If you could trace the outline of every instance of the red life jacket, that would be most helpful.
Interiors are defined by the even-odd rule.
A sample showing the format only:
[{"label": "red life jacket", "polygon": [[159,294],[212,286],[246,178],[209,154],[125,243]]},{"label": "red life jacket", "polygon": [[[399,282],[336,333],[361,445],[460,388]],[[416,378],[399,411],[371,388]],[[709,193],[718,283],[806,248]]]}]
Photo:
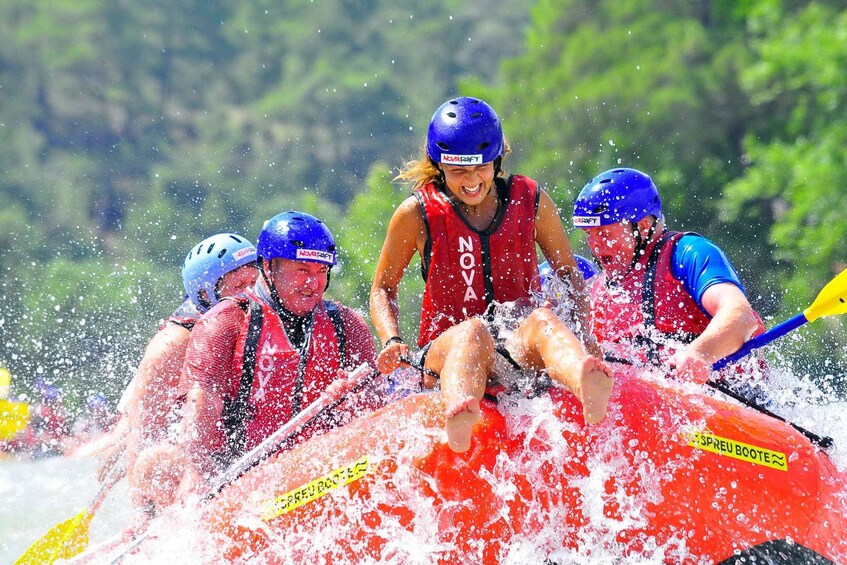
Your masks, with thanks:
[{"label": "red life jacket", "polygon": [[[671,262],[676,244],[685,233],[666,231],[661,237],[647,246],[644,254],[622,280],[612,286],[607,285],[605,274],[597,276],[591,287],[592,315],[592,331],[600,343],[631,343],[647,350],[650,361],[659,362],[658,352],[668,337],[688,344],[703,333],[711,320],[711,316],[702,310],[673,273]],[[760,318],[756,335],[765,330]]]},{"label": "red life jacket", "polygon": [[311,330],[307,330],[305,356],[290,343],[279,315],[267,302],[248,292],[232,299],[248,312],[238,339],[232,362],[233,378],[241,380],[236,398],[225,399],[223,419],[228,441],[228,452],[224,458],[229,460],[254,447],[320,396],[327,386],[337,378],[337,371],[344,364],[345,346],[343,323],[338,307],[334,302],[325,301],[314,310]]},{"label": "red life jacket", "polygon": [[420,204],[427,229],[427,239],[422,265],[422,273],[426,283],[422,306],[421,323],[418,344],[422,346],[432,341],[447,329],[469,318],[483,314],[492,302],[506,302],[530,295],[530,290],[538,288],[538,270],[535,243],[535,220],[539,194],[535,181],[527,177],[513,174],[507,182],[497,178],[495,184],[500,205],[492,224],[485,230],[479,231],[469,225],[445,193],[433,184],[428,184],[414,193]]}]

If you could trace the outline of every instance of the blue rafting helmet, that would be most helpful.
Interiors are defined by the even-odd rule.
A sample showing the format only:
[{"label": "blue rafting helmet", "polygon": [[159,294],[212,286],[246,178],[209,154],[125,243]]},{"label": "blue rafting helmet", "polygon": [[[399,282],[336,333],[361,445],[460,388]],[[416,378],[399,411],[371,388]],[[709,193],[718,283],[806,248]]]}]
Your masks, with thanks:
[{"label": "blue rafting helmet", "polygon": [[263,260],[278,258],[327,264],[330,268],[336,264],[336,247],[334,238],[328,227],[318,218],[302,212],[290,210],[275,216],[265,223],[259,236],[257,247],[258,256]]},{"label": "blue rafting helmet", "polygon": [[[574,257],[579,268],[583,276],[584,280],[589,280],[599,272],[597,268],[593,262],[580,255],[575,254]],[[547,260],[545,261],[539,265],[539,274],[542,286],[554,273]]]},{"label": "blue rafting helmet", "polygon": [[632,168],[615,168],[607,171],[594,178],[581,190],[574,203],[573,226],[580,228],[588,228],[608,225],[624,221],[635,223],[649,215],[662,219],[661,201],[658,190],[650,177],[644,173]]},{"label": "blue rafting helmet", "polygon": [[430,122],[427,138],[427,154],[434,162],[455,165],[479,165],[494,161],[503,154],[504,148],[503,134],[499,118],[491,106],[479,99],[470,97],[459,97],[447,101],[436,110]]},{"label": "blue rafting helmet", "polygon": [[104,409],[108,407],[108,402],[105,396],[99,393],[95,393],[88,398],[87,403],[87,408],[91,411],[102,408]]},{"label": "blue rafting helmet", "polygon": [[[191,249],[185,259],[182,270],[183,281],[188,297],[198,308],[201,312],[205,312],[220,300],[217,284],[222,276],[242,266],[255,262],[257,258],[256,249],[250,241],[238,235],[229,233],[222,233],[207,238]],[[204,299],[200,294],[200,290],[205,290],[209,299]]]},{"label": "blue rafting helmet", "polygon": [[[318,263],[327,265],[330,271],[337,262],[336,247],[334,238],[328,227],[320,220],[312,215],[297,211],[290,210],[273,217],[264,224],[257,243],[257,249],[260,262],[277,258]],[[276,287],[269,279],[263,267],[261,274],[271,293],[272,298],[279,304],[280,301]],[[329,287],[329,273],[326,280]]]}]

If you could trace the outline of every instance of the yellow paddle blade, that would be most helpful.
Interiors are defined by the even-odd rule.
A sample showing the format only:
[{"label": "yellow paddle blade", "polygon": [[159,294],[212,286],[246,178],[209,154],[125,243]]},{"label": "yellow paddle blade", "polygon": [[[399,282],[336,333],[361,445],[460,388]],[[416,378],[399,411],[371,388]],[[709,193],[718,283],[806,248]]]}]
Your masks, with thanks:
[{"label": "yellow paddle blade", "polygon": [[0,440],[7,441],[14,439],[17,434],[26,427],[29,420],[29,411],[30,407],[27,403],[12,401],[0,398]]},{"label": "yellow paddle blade", "polygon": [[89,544],[89,528],[93,515],[86,509],[73,517],[55,526],[31,546],[13,565],[26,565],[51,564],[60,559],[69,559],[81,553]]},{"label": "yellow paddle blade", "polygon": [[820,317],[847,313],[847,269],[845,269],[825,286],[818,295],[813,303],[804,312],[806,319],[810,322]]}]

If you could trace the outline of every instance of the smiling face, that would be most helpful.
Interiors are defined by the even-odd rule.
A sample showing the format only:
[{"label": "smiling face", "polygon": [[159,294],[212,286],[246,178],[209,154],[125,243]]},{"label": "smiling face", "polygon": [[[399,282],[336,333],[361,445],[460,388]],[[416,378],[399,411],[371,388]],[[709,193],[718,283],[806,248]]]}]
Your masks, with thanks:
[{"label": "smiling face", "polygon": [[463,203],[469,206],[476,206],[482,203],[488,194],[495,178],[494,161],[485,164],[473,166],[443,165],[442,168],[448,190]]},{"label": "smiling face", "polygon": [[305,315],[314,309],[322,299],[327,285],[329,267],[325,264],[303,261],[298,261],[280,258],[274,258],[266,268],[270,279],[276,288],[281,305],[299,317]]}]

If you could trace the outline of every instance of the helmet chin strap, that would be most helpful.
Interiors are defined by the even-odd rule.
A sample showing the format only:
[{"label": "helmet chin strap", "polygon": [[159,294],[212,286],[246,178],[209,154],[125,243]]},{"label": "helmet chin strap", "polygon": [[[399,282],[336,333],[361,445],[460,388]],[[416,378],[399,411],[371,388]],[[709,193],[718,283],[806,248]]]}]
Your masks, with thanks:
[{"label": "helmet chin strap", "polygon": [[642,237],[637,222],[630,222],[631,229],[636,242],[633,252],[633,256],[627,274],[632,271],[639,260],[644,254],[648,245],[652,239],[658,222],[657,218],[653,216],[653,220],[647,232],[646,236]]},{"label": "helmet chin strap", "polygon": [[260,256],[257,260],[262,278],[269,290],[271,297],[275,303],[275,305],[281,305],[280,299],[276,288],[267,275],[265,268],[266,263]]}]

